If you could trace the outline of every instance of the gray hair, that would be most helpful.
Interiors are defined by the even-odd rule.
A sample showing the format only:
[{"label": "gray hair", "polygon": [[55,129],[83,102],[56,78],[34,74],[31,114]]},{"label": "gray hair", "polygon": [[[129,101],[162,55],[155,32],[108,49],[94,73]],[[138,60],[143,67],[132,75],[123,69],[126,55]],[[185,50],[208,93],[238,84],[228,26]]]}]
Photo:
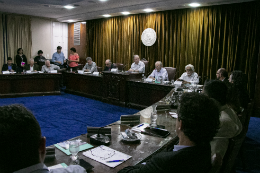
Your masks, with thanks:
[{"label": "gray hair", "polygon": [[157,63],[159,63],[161,68],[162,66],[163,68],[163,65],[161,61],[156,61],[155,65]]},{"label": "gray hair", "polygon": [[46,62],[50,61],[49,62],[51,61],[47,60],[46,60],[45,63],[46,65]]},{"label": "gray hair", "polygon": [[91,57],[87,57],[86,60],[87,61],[91,60],[92,62],[92,58]]},{"label": "gray hair", "polygon": [[189,67],[193,70],[191,71],[194,71],[194,66],[191,64],[189,64],[185,66],[185,70],[186,70],[188,66]]},{"label": "gray hair", "polygon": [[109,59],[105,60],[108,61],[111,65],[112,61]]},{"label": "gray hair", "polygon": [[30,58],[29,62],[34,61],[34,59],[32,58]]},{"label": "gray hair", "polygon": [[133,58],[138,57],[140,59],[139,55],[134,55]]}]

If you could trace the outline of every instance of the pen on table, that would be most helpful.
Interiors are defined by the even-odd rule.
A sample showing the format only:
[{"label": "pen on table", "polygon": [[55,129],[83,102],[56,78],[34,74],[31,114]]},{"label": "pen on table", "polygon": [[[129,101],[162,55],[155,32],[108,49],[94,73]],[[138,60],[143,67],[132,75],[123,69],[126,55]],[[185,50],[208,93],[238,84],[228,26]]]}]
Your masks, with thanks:
[{"label": "pen on table", "polygon": [[140,127],[144,125],[145,124],[141,124],[136,127]]},{"label": "pen on table", "polygon": [[107,163],[116,162],[124,162],[126,160],[110,160],[112,161],[107,161]]}]

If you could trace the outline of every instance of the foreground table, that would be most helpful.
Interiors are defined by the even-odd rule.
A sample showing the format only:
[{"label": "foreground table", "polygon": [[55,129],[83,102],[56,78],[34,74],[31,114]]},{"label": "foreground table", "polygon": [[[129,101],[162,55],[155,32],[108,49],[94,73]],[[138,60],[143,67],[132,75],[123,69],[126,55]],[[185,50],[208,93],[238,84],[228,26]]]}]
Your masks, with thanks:
[{"label": "foreground table", "polygon": [[[108,147],[132,156],[133,157],[114,168],[111,168],[87,157],[82,154],[84,151],[78,153],[79,157],[90,163],[90,164],[94,166],[93,172],[98,173],[105,173],[103,172],[111,173],[115,173],[127,166],[132,166],[144,161],[148,159],[153,155],[162,150],[170,144],[177,142],[177,137],[175,133],[175,127],[176,119],[173,119],[166,111],[166,115],[164,109],[162,112],[158,112],[157,124],[164,125],[167,130],[171,132],[171,134],[167,138],[163,138],[146,135],[141,134],[142,136],[141,142],[137,144],[126,144],[121,141],[121,137],[120,132],[124,132],[129,127],[125,125],[115,125],[111,126],[111,143]],[[56,159],[53,161],[47,161],[44,163],[48,166],[57,165],[55,164],[63,163],[70,164],[70,157],[61,151],[59,149],[55,148],[56,155]],[[152,106],[151,106],[137,113],[141,115],[140,118],[141,123],[150,123],[150,117],[152,109]],[[87,134],[85,134],[74,138],[76,139],[80,138],[84,141],[90,142],[88,137],[87,139]],[[165,104],[163,99],[155,104]],[[116,122],[116,123],[120,124],[120,121]],[[171,91],[168,95],[172,94]]]},{"label": "foreground table", "polygon": [[41,74],[38,73],[34,74],[0,74],[0,98],[9,97],[29,96],[40,95],[51,95],[60,94],[59,83],[62,74]]}]

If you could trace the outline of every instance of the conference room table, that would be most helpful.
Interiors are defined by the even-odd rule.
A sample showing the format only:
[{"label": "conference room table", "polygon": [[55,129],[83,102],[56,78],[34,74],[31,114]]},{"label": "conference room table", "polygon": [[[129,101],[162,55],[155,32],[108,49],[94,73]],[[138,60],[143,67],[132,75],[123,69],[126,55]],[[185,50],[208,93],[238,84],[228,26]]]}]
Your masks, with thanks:
[{"label": "conference room table", "polygon": [[[173,109],[169,110],[170,109],[163,109],[161,110],[157,110],[157,116],[158,114],[157,123],[159,125],[164,125],[166,129],[170,132],[170,135],[165,138],[140,134],[142,137],[140,143],[130,143],[132,144],[122,142],[120,133],[125,131],[129,127],[126,125],[121,124],[121,123],[120,120],[111,124],[120,124],[122,125],[115,125],[111,126],[111,142],[108,147],[126,154],[132,156],[131,158],[114,168],[111,168],[103,164],[91,159],[87,157],[82,154],[84,151],[78,153],[79,158],[84,160],[94,166],[92,172],[99,173],[105,173],[103,172],[111,173],[115,173],[127,166],[133,166],[139,163],[144,162],[151,158],[155,154],[165,149],[169,146],[176,144],[178,140],[175,130],[176,119],[172,118],[168,111],[177,111]],[[52,161],[48,160],[45,161],[45,164],[49,167],[60,163],[64,163],[68,165],[72,164],[70,157],[55,147],[56,158]],[[136,115],[140,115],[140,123],[150,123],[150,116],[153,109],[152,105],[136,113]],[[97,148],[97,146],[90,143],[90,139],[87,136],[87,134],[83,134],[72,139],[80,139],[90,144]],[[171,95],[174,91],[174,89],[166,95],[166,97],[155,103],[158,107],[160,105],[165,106],[170,106],[165,103],[165,98]]]},{"label": "conference room table", "polygon": [[60,86],[59,86],[62,75],[61,73],[29,73],[25,74],[0,74],[0,98],[13,97],[29,96],[44,95],[55,95],[60,94]]},{"label": "conference room table", "polygon": [[84,74],[80,74],[73,72],[63,72],[64,79],[64,84],[66,87],[65,91],[69,93],[87,97],[93,99],[99,100],[106,103],[113,104],[121,106],[130,107],[141,110],[157,102],[167,95],[175,86],[168,84],[162,84],[153,82],[149,83],[142,80],[142,73],[114,72],[102,72],[102,75]]}]

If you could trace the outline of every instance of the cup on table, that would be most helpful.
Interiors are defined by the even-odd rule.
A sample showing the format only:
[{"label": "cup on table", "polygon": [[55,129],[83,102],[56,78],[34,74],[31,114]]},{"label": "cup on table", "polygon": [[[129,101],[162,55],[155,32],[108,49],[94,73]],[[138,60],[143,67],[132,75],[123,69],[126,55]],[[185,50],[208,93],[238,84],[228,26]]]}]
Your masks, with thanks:
[{"label": "cup on table", "polygon": [[78,157],[77,153],[78,155],[80,143],[78,140],[72,140],[70,141],[69,142],[69,150],[72,155],[71,156],[72,161],[77,164]]}]

